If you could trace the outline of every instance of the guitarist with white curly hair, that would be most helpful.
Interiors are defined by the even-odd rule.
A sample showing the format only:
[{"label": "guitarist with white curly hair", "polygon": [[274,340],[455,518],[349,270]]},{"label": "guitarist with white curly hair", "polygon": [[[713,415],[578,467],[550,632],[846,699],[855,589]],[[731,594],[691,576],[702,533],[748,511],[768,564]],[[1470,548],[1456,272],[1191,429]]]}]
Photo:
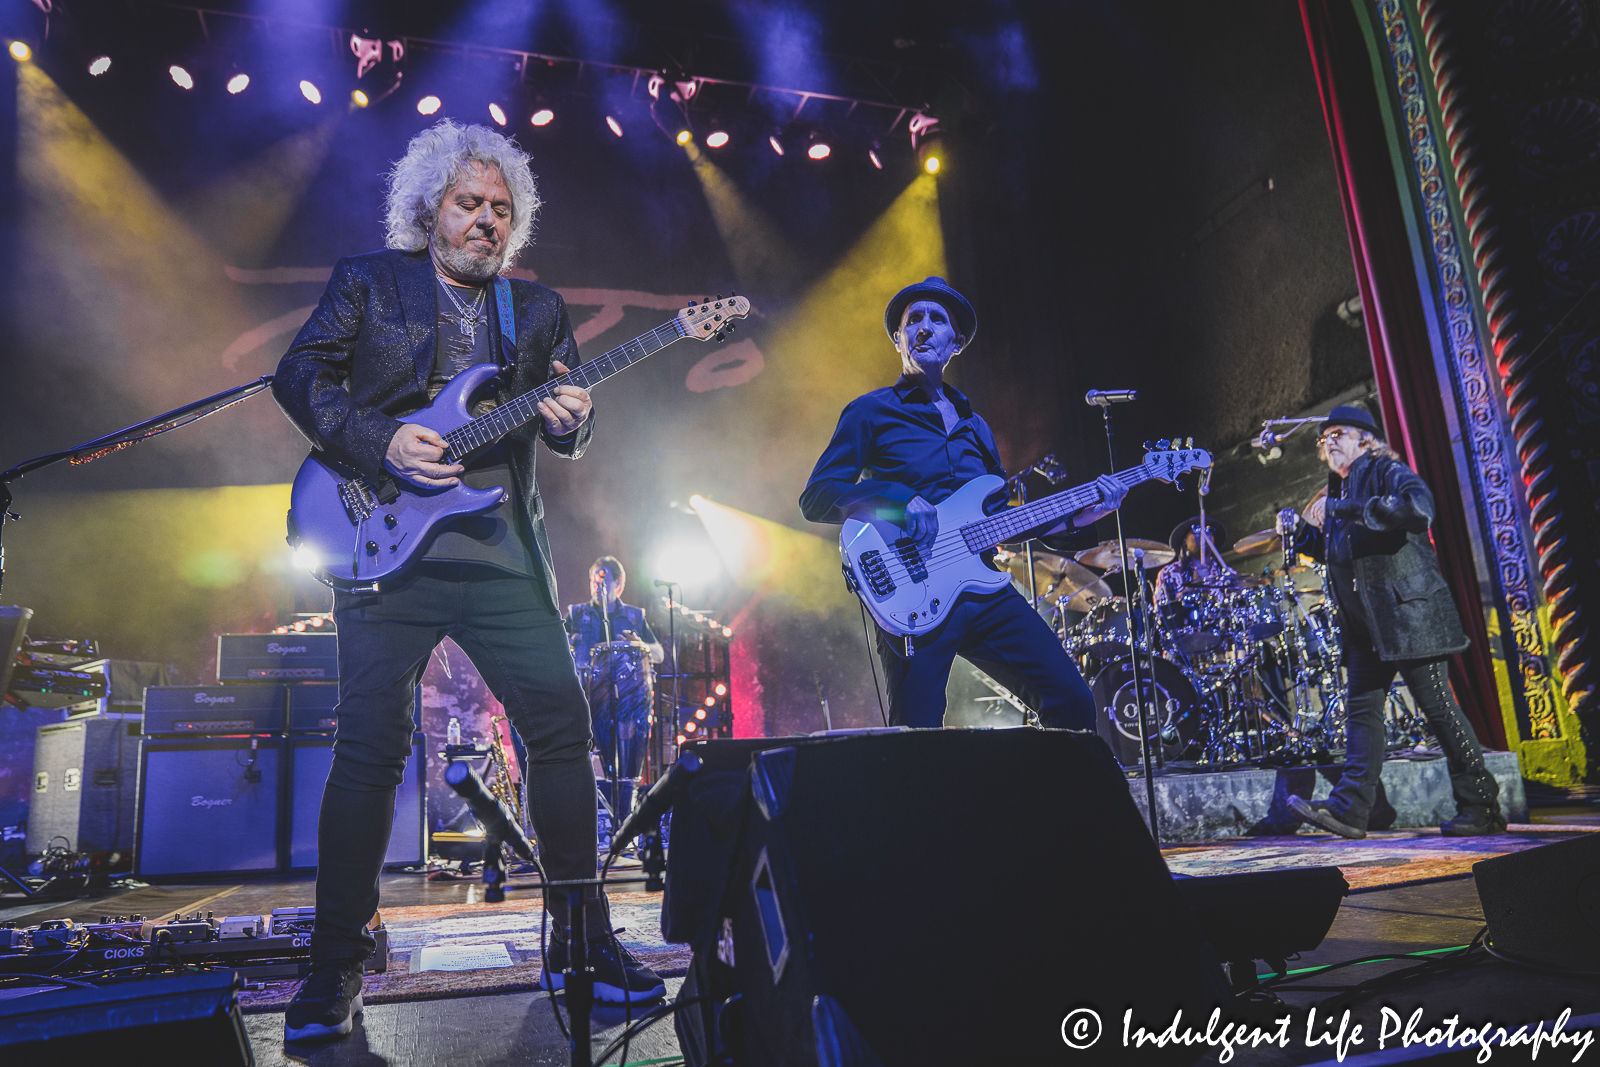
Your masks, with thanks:
[{"label": "guitarist with white curly hair", "polygon": [[[427,546],[415,564],[373,582],[336,589],[333,609],[339,637],[339,697],[334,755],[320,809],[312,970],[286,1012],[286,1041],[346,1036],[361,1008],[362,961],[375,950],[367,924],[375,913],[396,794],[412,749],[412,691],[437,643],[448,635],[470,656],[528,748],[529,812],[546,878],[564,880],[594,877],[597,834],[589,713],[567,646],[534,471],[538,443],[556,455],[576,460],[592,436],[592,400],[577,384],[539,388],[574,364],[577,350],[563,299],[548,287],[502,276],[529,238],[540,201],[527,156],[499,132],[443,121],[417,135],[389,176],[386,249],[339,260],[319,305],[282,359],[272,389],[281,408],[313,446],[312,456],[350,472],[350,484],[377,488],[371,499],[352,497],[336,512],[352,511],[340,549],[353,577],[420,540]],[[587,907],[586,931],[569,931],[565,896],[552,892],[546,901],[555,929],[544,971],[546,986],[560,985],[570,936],[585,936],[598,998],[615,1002],[649,1000],[665,994],[661,980],[614,942],[604,906]],[[456,377],[485,363],[499,384],[471,413],[538,401],[492,446],[462,449],[465,462],[454,461],[445,436],[421,423],[422,411]],[[405,506],[460,495],[460,483],[494,506],[449,517],[403,546]]]}]

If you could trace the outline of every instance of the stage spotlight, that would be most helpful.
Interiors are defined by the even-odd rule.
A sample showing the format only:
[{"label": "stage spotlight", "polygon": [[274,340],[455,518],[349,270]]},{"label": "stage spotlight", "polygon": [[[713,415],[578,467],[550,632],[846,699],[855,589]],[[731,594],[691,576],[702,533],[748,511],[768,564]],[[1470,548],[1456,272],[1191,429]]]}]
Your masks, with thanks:
[{"label": "stage spotlight", "polygon": [[723,636],[729,638],[733,637],[733,631],[731,627],[723,627],[722,632]]},{"label": "stage spotlight", "polygon": [[169,74],[174,83],[186,90],[192,89],[194,85],[194,80],[191,74],[184,68],[178,65],[171,65],[169,69]]},{"label": "stage spotlight", "polygon": [[718,683],[714,688],[714,691],[717,696],[724,696],[727,692],[727,686],[722,683]]},{"label": "stage spotlight", "polygon": [[322,95],[318,87],[308,80],[301,80],[299,83],[299,89],[304,98],[313,104],[318,106],[322,101]]},{"label": "stage spotlight", "polygon": [[818,142],[811,145],[807,152],[809,158],[820,161],[829,157],[831,153],[831,147],[825,142]]},{"label": "stage spotlight", "polygon": [[715,704],[715,697],[706,697],[704,702],[706,707],[713,707]]},{"label": "stage spotlight", "polygon": [[691,720],[685,723],[684,727],[685,733],[693,733],[697,728],[697,723]]},{"label": "stage spotlight", "polygon": [[308,571],[313,571],[317,568],[319,560],[315,550],[303,543],[294,548],[292,555],[292,562],[295,567]]},{"label": "stage spotlight", "polygon": [[709,544],[688,541],[668,545],[657,555],[652,571],[663,578],[686,585],[700,585],[711,582],[719,577],[722,569],[720,559]]},{"label": "stage spotlight", "polygon": [[935,174],[939,171],[941,164],[938,156],[930,155],[927,159],[924,164],[926,171],[930,174]]},{"label": "stage spotlight", "polygon": [[352,92],[351,96],[351,100],[354,106],[361,108],[365,108],[369,105],[370,101],[369,97],[361,90],[357,89]]},{"label": "stage spotlight", "polygon": [[553,111],[548,108],[543,108],[534,112],[530,119],[532,125],[540,127],[547,125],[553,121],[554,116]]},{"label": "stage spotlight", "polygon": [[500,126],[506,126],[508,121],[504,110],[497,103],[491,102],[488,106],[488,110],[492,119]]},{"label": "stage spotlight", "polygon": [[883,164],[877,150],[877,145],[868,151],[869,160],[876,169],[883,170]]},{"label": "stage spotlight", "polygon": [[23,42],[19,41],[13,41],[9,47],[9,52],[14,59],[20,62],[27,62],[31,57],[31,48]]},{"label": "stage spotlight", "polygon": [[624,132],[619,122],[613,116],[607,115],[605,118],[606,125],[615,136],[622,137]]},{"label": "stage spotlight", "polygon": [[687,739],[685,735],[680,733],[676,737],[676,743],[681,746],[681,745],[685,744]]},{"label": "stage spotlight", "polygon": [[97,77],[107,72],[113,63],[109,56],[103,55],[92,60],[88,67],[88,72],[93,76]]},{"label": "stage spotlight", "polygon": [[768,141],[773,151],[780,156],[784,156],[784,149],[782,144],[776,135],[770,135]]},{"label": "stage spotlight", "polygon": [[695,712],[695,719],[704,721],[706,714],[704,709],[697,709]]},{"label": "stage spotlight", "polygon": [[244,91],[250,85],[250,78],[248,74],[240,73],[230,78],[226,84],[226,88],[229,93],[235,95]]},{"label": "stage spotlight", "polygon": [[693,616],[694,621],[698,623],[705,623],[705,617],[703,613],[695,613]]},{"label": "stage spotlight", "polygon": [[705,143],[709,148],[719,148],[728,144],[730,137],[726,131],[720,130],[715,130],[706,137]]},{"label": "stage spotlight", "polygon": [[679,131],[676,136],[676,140],[679,145],[687,145],[692,139],[692,133],[687,128]]},{"label": "stage spotlight", "polygon": [[442,107],[442,102],[439,97],[432,95],[427,95],[419,100],[416,106],[419,113],[426,116],[430,116],[436,113]]}]

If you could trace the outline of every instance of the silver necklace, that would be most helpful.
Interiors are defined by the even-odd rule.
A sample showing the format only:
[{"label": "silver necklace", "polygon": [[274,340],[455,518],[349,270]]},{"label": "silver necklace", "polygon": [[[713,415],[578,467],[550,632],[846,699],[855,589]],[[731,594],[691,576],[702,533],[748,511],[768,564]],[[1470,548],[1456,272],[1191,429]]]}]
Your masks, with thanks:
[{"label": "silver necklace", "polygon": [[470,305],[463,301],[455,292],[456,287],[447,279],[440,276],[444,289],[459,313],[454,319],[463,338],[473,338],[485,311],[486,299],[486,289],[478,289],[475,299]]}]

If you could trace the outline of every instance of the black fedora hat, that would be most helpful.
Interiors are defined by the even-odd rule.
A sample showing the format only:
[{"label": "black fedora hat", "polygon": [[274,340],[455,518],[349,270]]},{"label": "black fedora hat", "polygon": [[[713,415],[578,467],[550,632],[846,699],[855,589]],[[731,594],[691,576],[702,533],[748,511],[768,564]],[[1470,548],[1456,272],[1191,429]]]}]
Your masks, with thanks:
[{"label": "black fedora hat", "polygon": [[[1182,553],[1184,549],[1184,544],[1190,532],[1200,525],[1200,516],[1196,515],[1181,522],[1174,528],[1169,536],[1169,544],[1175,552]],[[1212,534],[1212,539],[1220,552],[1228,546],[1226,530],[1223,524],[1208,516],[1206,524]]]},{"label": "black fedora hat", "polygon": [[971,303],[941,277],[933,276],[904,288],[890,300],[885,313],[885,328],[891,339],[900,326],[905,309],[918,300],[933,300],[945,307],[954,321],[958,333],[970,344],[977,330],[977,317]]},{"label": "black fedora hat", "polygon": [[1380,437],[1383,433],[1372,415],[1362,408],[1342,405],[1332,409],[1323,425],[1323,429],[1335,426],[1348,426],[1363,430]]}]

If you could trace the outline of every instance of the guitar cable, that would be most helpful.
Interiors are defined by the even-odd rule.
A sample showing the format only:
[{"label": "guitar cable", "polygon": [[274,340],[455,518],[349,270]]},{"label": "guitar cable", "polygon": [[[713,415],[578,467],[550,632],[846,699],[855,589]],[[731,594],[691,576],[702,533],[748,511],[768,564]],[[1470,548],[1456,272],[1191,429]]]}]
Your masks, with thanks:
[{"label": "guitar cable", "polygon": [[858,598],[858,606],[860,607],[863,626],[864,641],[874,683],[874,691],[879,703],[881,719],[885,727],[889,726],[882,693],[876,673],[875,654],[868,630],[866,613],[863,601]]}]

